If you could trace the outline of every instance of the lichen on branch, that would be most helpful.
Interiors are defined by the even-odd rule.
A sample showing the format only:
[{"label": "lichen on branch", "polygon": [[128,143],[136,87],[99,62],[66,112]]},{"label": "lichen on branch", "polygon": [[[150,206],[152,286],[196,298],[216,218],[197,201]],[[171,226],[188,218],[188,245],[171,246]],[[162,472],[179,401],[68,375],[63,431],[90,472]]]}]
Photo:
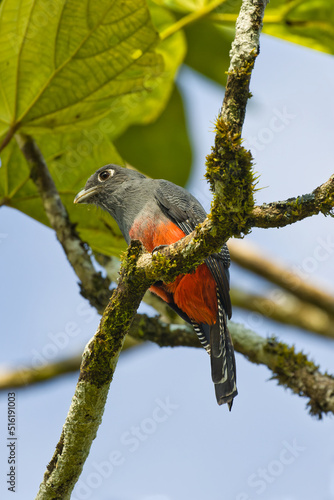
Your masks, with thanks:
[{"label": "lichen on branch", "polygon": [[211,207],[211,212],[209,216],[215,226],[219,227],[221,232],[226,235],[226,238],[233,236],[240,236],[248,233],[251,229],[249,222],[254,206],[254,192],[256,183],[256,179],[252,168],[253,164],[251,153],[242,146],[240,134],[231,130],[221,116],[217,119],[216,126],[215,144],[212,148],[211,154],[207,156],[207,170],[206,177],[210,184],[211,189],[214,194],[213,201]]},{"label": "lichen on branch", "polygon": [[212,204],[210,217],[216,226],[222,227],[226,237],[246,235],[251,229],[249,219],[254,207],[254,194],[256,182],[256,178],[252,169],[253,163],[252,154],[242,146],[241,135],[246,111],[246,107],[250,94],[250,80],[255,61],[259,51],[259,42],[266,0],[243,0],[237,21],[235,37],[230,53],[230,63],[224,99],[221,111],[217,119],[215,141],[211,154],[207,156],[207,169],[206,176],[214,196]]},{"label": "lichen on branch", "polygon": [[128,247],[125,260],[126,264],[122,266],[118,287],[114,291],[108,305],[105,310],[96,333],[85,349],[80,369],[79,378],[69,411],[63,427],[62,434],[54,455],[48,466],[36,498],[40,500],[60,498],[68,499],[74,486],[80,475],[101,421],[110,385],[125,338],[144,294],[149,285],[146,280],[141,269],[137,268],[136,263],[143,250],[140,242],[134,242]]}]

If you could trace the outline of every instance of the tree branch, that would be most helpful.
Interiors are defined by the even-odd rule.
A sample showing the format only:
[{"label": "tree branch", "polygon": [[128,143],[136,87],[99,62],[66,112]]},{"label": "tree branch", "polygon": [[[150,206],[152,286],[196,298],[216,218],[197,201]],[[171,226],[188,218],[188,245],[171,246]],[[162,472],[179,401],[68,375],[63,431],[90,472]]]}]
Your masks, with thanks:
[{"label": "tree branch", "polygon": [[136,263],[142,251],[142,247],[139,242],[133,242],[128,249],[126,255],[126,263],[122,268],[121,275],[118,286],[114,291],[101,319],[97,332],[85,349],[81,365],[79,378],[66,421],[59,441],[52,459],[48,466],[36,498],[40,500],[53,499],[69,499],[74,486],[80,475],[92,443],[96,436],[97,430],[101,422],[110,385],[125,338],[137,309],[146,290],[150,284],[147,280],[142,270],[137,268]]},{"label": "tree branch", "polygon": [[[318,367],[301,352],[296,352],[294,347],[278,341],[274,337],[266,339],[240,324],[229,322],[228,326],[231,333],[235,349],[249,359],[253,363],[266,365],[273,373],[273,379],[277,380],[279,384],[290,389],[298,395],[309,399],[307,405],[311,414],[321,418],[323,414],[334,413],[334,378],[330,375],[321,373]],[[139,340],[151,340],[162,347],[167,346],[173,347],[177,346],[200,347],[200,343],[192,331],[181,329],[160,329],[146,330],[135,328],[133,335]]]},{"label": "tree branch", "polygon": [[0,390],[6,390],[10,388],[21,388],[25,387],[49,380],[62,375],[77,371],[79,369],[82,358],[82,353],[66,358],[56,362],[44,364],[41,366],[36,367],[32,366],[26,366],[13,369],[0,369]]},{"label": "tree branch", "polygon": [[233,338],[236,349],[247,357],[252,362],[265,365],[272,370],[274,374],[273,378],[277,380],[279,384],[289,388],[295,393],[301,396],[309,398],[307,405],[311,414],[321,419],[323,414],[334,413],[334,378],[330,375],[321,373],[316,365],[312,362],[301,352],[296,353],[294,347],[289,347],[285,344],[276,340],[277,338],[265,339],[253,332],[238,324],[238,329],[233,331],[234,335]]},{"label": "tree branch", "polygon": [[157,271],[160,262],[160,279],[169,283],[179,274],[189,272],[204,261],[209,254],[220,250],[223,243],[233,236],[240,236],[249,232],[251,228],[249,220],[254,208],[254,190],[256,181],[252,169],[252,156],[241,146],[241,134],[249,92],[250,77],[259,48],[259,40],[264,12],[268,0],[243,0],[236,26],[235,37],[230,54],[231,60],[223,106],[216,123],[215,145],[207,159],[207,177],[214,195],[211,212],[206,220],[190,234],[152,257],[147,254],[140,259],[138,265],[144,266],[148,274],[154,275]]},{"label": "tree branch", "polygon": [[[0,391],[12,388],[22,388],[50,380],[79,370],[82,360],[82,351],[79,354],[59,360],[55,362],[46,363],[40,366],[22,366],[18,368],[12,369],[5,368],[0,370]],[[129,334],[125,339],[122,352],[126,351],[135,347],[137,347],[142,343],[131,336]]]},{"label": "tree branch", "polygon": [[[134,347],[138,347],[145,340],[154,342],[155,337],[159,338],[159,345],[174,347],[178,345],[193,347],[200,347],[197,337],[194,333],[193,328],[187,324],[179,325],[162,322],[160,317],[149,317],[145,314],[136,314],[125,339],[122,349],[122,353]],[[46,381],[59,376],[79,370],[82,359],[82,352],[80,354],[51,363],[48,363],[41,366],[25,366],[11,370],[9,369],[0,369],[0,391],[12,388],[20,388]],[[165,336],[166,339],[164,345],[162,340]],[[169,342],[177,342],[172,344]]]},{"label": "tree branch", "polygon": [[109,289],[110,283],[109,279],[103,278],[101,274],[95,270],[88,252],[88,247],[80,238],[76,230],[75,225],[70,220],[67,212],[62,202],[54,182],[48,169],[42,154],[34,141],[31,137],[21,134],[16,135],[17,142],[31,170],[30,176],[36,186],[43,203],[44,209],[49,220],[51,226],[55,231],[58,239],[62,246],[69,261],[80,281],[81,294],[102,314],[107,303],[111,293]]},{"label": "tree branch", "polygon": [[264,13],[268,0],[243,0],[239,14],[236,23],[236,29],[235,36],[230,53],[230,64],[225,94],[221,114],[222,119],[228,127],[231,135],[235,134],[240,135],[242,130],[246,111],[247,102],[250,96],[249,91],[249,87],[252,70],[257,56],[259,52],[259,43]]},{"label": "tree branch", "polygon": [[272,298],[250,293],[236,288],[231,288],[231,299],[234,307],[239,307],[243,309],[256,312],[272,320],[285,324],[289,324],[307,331],[319,334],[334,339],[334,317],[317,307],[301,301],[293,296],[282,291],[278,290],[274,291]]},{"label": "tree branch", "polygon": [[321,213],[325,215],[329,215],[333,216],[334,198],[334,174],[327,181],[318,187],[309,194],[302,195],[295,198],[290,198],[284,201],[278,201],[254,207],[253,213],[250,219],[250,223],[253,227],[266,228],[276,228],[283,227],[301,220],[307,217]]},{"label": "tree branch", "polygon": [[[291,293],[301,300],[314,305],[325,311],[332,316],[334,315],[334,297],[313,285],[309,284],[297,273],[271,258],[270,259],[259,249],[254,247],[248,243],[239,243],[235,240],[230,240],[229,245],[230,254],[233,261],[242,267],[251,271],[259,275]],[[325,241],[323,250],[326,254],[326,247],[325,249],[326,242]]]},{"label": "tree branch", "polygon": [[[332,376],[320,373],[317,366],[313,363],[301,352],[295,352],[295,348],[278,341],[274,338],[267,339],[262,337],[240,324],[229,322],[229,327],[236,350],[245,356],[253,363],[266,365],[273,373],[273,378],[278,380],[279,384],[290,389],[295,393],[309,399],[308,404],[311,414],[320,417],[327,413],[334,413],[334,380]],[[157,318],[151,318],[144,315],[137,315],[128,332],[139,342],[144,341],[151,341],[162,347],[173,347],[182,346],[200,348],[201,346],[191,327],[187,325],[178,328],[173,325],[162,325]],[[68,367],[68,372],[79,369],[81,356],[76,356],[60,362],[48,365],[37,370],[33,369],[26,369],[24,373],[34,382],[41,382],[43,373],[47,375],[58,367],[62,367],[59,375],[67,372],[63,368]],[[24,383],[21,377],[22,370],[8,375],[4,378],[0,378],[0,388],[4,389],[16,387],[21,387]],[[32,380],[37,372],[38,380]],[[57,449],[59,454],[60,444]]]},{"label": "tree branch", "polygon": [[[172,309],[164,301],[154,294],[147,290],[143,298],[143,302],[150,306],[154,308],[160,316],[160,320],[164,323],[173,324],[185,324],[185,321]],[[94,255],[98,263],[105,269],[108,276],[111,282],[117,282],[120,269],[120,263],[119,259],[115,257],[111,257],[95,252]]]}]

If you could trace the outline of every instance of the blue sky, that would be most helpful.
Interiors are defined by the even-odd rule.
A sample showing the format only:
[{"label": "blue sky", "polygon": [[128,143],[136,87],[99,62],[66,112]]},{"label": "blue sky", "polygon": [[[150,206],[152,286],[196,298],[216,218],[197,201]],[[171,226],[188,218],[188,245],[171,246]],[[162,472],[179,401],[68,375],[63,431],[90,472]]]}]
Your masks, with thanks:
[{"label": "blue sky", "polygon": [[[231,413],[216,404],[210,376],[209,360],[204,351],[183,348],[163,349],[149,345],[121,357],[110,392],[102,424],[73,496],[76,500],[200,500],[204,498],[238,500],[334,500],[334,440],[330,416],[319,422],[306,413],[304,400],[277,386],[267,368],[253,365],[237,353],[239,395]],[[249,105],[243,134],[247,145],[251,145],[260,179],[257,201],[261,203],[310,192],[333,174],[332,146],[334,127],[333,115],[334,59],[329,56],[264,36],[251,83],[253,98]],[[1,365],[38,363],[80,351],[94,333],[98,323],[98,317],[80,296],[77,281],[52,231],[18,212],[4,207],[0,211],[1,286],[0,291],[2,340]],[[58,440],[78,376],[74,374],[41,385],[16,391],[18,408],[18,476],[16,500],[33,498]],[[331,246],[333,234],[333,218],[317,216],[280,230],[254,230],[248,239],[284,262],[302,271],[310,281],[333,291],[334,251]],[[195,149],[194,165],[188,187],[208,209],[211,196],[204,180],[204,159],[213,141],[212,125],[221,105],[224,92],[221,88],[185,69],[178,78],[186,98],[188,122]],[[275,323],[235,309],[232,320],[242,322],[264,336],[274,334],[308,354],[325,370],[333,373],[333,344],[330,340]],[[7,454],[5,443],[7,394],[0,395],[0,497],[13,498],[6,488]],[[267,284],[233,266],[231,272],[232,283],[259,292],[268,290]],[[315,248],[324,242],[329,246],[328,257],[321,261],[315,259]],[[64,344],[59,344],[64,332],[71,332]]]}]

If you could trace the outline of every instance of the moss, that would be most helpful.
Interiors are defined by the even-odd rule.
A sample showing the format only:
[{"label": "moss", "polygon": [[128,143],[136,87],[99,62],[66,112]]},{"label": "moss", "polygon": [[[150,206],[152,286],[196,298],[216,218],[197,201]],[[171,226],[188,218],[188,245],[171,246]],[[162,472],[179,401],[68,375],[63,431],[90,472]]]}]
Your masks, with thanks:
[{"label": "moss", "polygon": [[155,252],[152,257],[152,260],[154,264],[157,274],[162,276],[166,273],[170,273],[170,270],[175,269],[176,271],[177,266],[177,262],[174,260],[172,260],[167,256],[159,252]]},{"label": "moss", "polygon": [[309,399],[307,406],[311,415],[321,419],[324,414],[332,411],[328,403],[328,377],[334,380],[334,378],[326,373],[325,376],[327,380],[324,380],[324,376],[319,373],[319,366],[308,360],[306,356],[300,352],[296,352],[294,347],[289,347],[279,342],[273,336],[264,347],[264,351],[271,355],[272,359],[268,366],[272,369],[274,374],[273,378],[277,380],[279,384],[289,388],[298,395],[308,397]]},{"label": "moss", "polygon": [[137,268],[137,262],[143,251],[143,247],[139,241],[133,241],[126,251],[122,256],[122,264],[120,282],[118,288],[114,290],[112,295],[101,319],[98,331],[89,345],[89,349],[85,354],[80,373],[80,380],[87,380],[96,386],[100,387],[111,381],[118,358],[120,352],[122,348],[125,336],[131,324],[132,319],[149,284],[145,276],[145,272],[143,268]]},{"label": "moss", "polygon": [[[272,337],[264,347],[264,351],[274,356],[275,362],[271,364],[271,368],[275,374],[273,378],[277,379],[280,384],[286,385],[291,381],[291,377],[295,375],[298,371],[306,369],[309,373],[313,373],[318,370],[319,367],[312,362],[308,360],[306,355],[301,352],[296,352],[294,346],[290,347],[283,343],[277,341],[276,337]],[[294,392],[300,393],[296,385]]]},{"label": "moss", "polygon": [[220,230],[223,231],[227,238],[233,236],[241,236],[250,232],[250,225],[248,221],[252,213],[254,206],[254,194],[257,178],[253,171],[253,159],[251,153],[242,146],[242,141],[239,134],[231,132],[229,128],[221,117],[216,121],[216,133],[215,144],[210,155],[207,156],[207,172],[206,177],[210,184],[211,189],[214,193],[214,197],[212,205],[211,218],[214,224],[219,226]]}]

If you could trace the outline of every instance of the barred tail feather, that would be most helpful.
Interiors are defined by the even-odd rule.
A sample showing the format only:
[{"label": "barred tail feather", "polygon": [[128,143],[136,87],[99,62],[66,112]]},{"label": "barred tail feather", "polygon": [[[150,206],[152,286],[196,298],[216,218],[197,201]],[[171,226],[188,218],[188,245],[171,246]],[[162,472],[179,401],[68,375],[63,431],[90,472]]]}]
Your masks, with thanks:
[{"label": "barred tail feather", "polygon": [[210,326],[211,367],[212,379],[215,385],[216,398],[219,405],[227,403],[231,411],[234,397],[238,394],[236,386],[236,368],[233,344],[226,322],[226,316],[218,294],[218,319],[216,323]]},{"label": "barred tail feather", "polygon": [[216,399],[219,405],[227,403],[230,410],[231,410],[234,397],[238,394],[236,386],[236,368],[233,344],[226,322],[226,315],[220,299],[219,293],[217,293],[218,303],[218,315],[216,323],[211,325],[203,324],[199,324],[193,321],[192,322],[195,331],[202,345],[210,355],[211,363],[211,372],[212,380],[215,386]]}]

